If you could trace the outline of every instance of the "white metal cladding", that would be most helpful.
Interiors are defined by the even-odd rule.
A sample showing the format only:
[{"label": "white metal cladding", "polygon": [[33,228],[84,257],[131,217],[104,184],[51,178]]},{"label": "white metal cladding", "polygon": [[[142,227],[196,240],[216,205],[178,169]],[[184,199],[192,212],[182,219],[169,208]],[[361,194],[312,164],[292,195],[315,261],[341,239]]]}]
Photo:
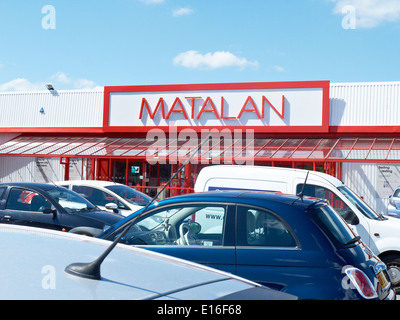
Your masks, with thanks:
[{"label": "white metal cladding", "polygon": [[[343,163],[342,168],[342,181],[359,196],[363,197],[364,201],[373,209],[378,213],[386,214],[386,208],[389,201],[388,196],[384,197],[379,195],[378,190],[379,173],[378,166],[380,164],[370,163],[351,163]],[[393,184],[389,188],[394,191],[397,185]],[[396,164],[390,164],[394,167],[400,169],[400,165]]]},{"label": "white metal cladding", "polygon": [[63,165],[60,165],[58,158],[46,158],[24,157],[1,157],[0,164],[0,182],[50,182],[64,179],[64,169]]},{"label": "white metal cladding", "polygon": [[375,83],[331,83],[330,88],[330,126],[400,126],[400,82],[377,82]]},{"label": "white metal cladding", "polygon": [[70,91],[59,91],[52,93],[48,91],[38,92],[27,92],[21,93],[17,92],[9,93],[0,93],[0,127],[10,128],[15,127],[90,127],[102,127],[103,123],[104,90],[72,90]]},{"label": "white metal cladding", "polygon": [[[48,91],[0,93],[0,127],[6,128],[19,127],[102,127],[103,123],[104,89],[96,90],[66,90],[58,91],[54,94]],[[330,126],[398,126],[400,122],[400,82],[374,82],[370,83],[330,83]]]}]

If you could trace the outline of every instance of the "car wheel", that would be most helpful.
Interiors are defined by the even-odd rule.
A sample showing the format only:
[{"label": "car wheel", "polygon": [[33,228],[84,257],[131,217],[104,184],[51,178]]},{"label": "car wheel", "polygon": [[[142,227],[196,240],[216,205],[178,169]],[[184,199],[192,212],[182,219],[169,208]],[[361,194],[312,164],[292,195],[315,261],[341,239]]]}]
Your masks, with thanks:
[{"label": "car wheel", "polygon": [[400,256],[396,255],[389,255],[382,258],[382,261],[386,264],[389,277],[392,284],[395,289],[397,294],[400,294]]}]

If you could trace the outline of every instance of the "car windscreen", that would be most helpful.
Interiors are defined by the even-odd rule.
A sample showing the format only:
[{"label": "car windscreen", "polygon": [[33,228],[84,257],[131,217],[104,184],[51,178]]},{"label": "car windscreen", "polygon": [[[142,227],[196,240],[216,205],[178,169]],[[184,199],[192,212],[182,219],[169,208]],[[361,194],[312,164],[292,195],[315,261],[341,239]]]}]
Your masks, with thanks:
[{"label": "car windscreen", "polygon": [[365,216],[368,218],[372,219],[379,220],[379,218],[378,214],[373,211],[370,207],[357,196],[348,188],[344,186],[340,187],[338,187],[339,191],[354,205],[355,205],[360,212]]},{"label": "car windscreen", "polygon": [[354,234],[341,217],[335,212],[333,208],[328,205],[316,205],[310,212],[310,216],[314,222],[318,225],[330,240],[334,243],[336,247],[342,247],[351,242],[355,238]]},{"label": "car windscreen", "polygon": [[152,199],[148,196],[136,190],[126,186],[122,185],[109,185],[111,186],[106,186],[106,188],[132,204],[144,206],[148,204]]},{"label": "car windscreen", "polygon": [[60,188],[55,188],[47,191],[59,204],[61,206],[69,213],[73,213],[87,211],[91,211],[97,208],[84,198],[78,194],[74,192],[64,188],[58,187]]},{"label": "car windscreen", "polygon": [[400,189],[396,189],[393,194],[393,197],[400,197]]}]

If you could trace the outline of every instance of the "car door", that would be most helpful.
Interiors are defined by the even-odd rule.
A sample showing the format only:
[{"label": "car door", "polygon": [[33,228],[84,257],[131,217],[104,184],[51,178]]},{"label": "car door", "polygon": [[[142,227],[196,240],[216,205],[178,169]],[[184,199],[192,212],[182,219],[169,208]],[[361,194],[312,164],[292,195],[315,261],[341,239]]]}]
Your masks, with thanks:
[{"label": "car door", "polygon": [[199,263],[233,273],[235,272],[234,224],[234,207],[225,204],[203,203],[184,203],[186,204],[175,205],[156,210],[135,223],[131,233],[130,230],[126,236],[125,243],[139,245],[151,250]]},{"label": "car door", "polygon": [[236,249],[237,269],[236,274],[275,289],[279,290],[288,285],[291,279],[299,278],[302,282],[303,280],[300,275],[299,262],[305,259],[301,251],[299,242],[289,226],[280,216],[273,212],[263,208],[247,205],[237,205],[237,245]]},{"label": "car door", "polygon": [[60,230],[61,228],[58,224],[58,217],[50,213],[45,213],[42,211],[46,208],[51,208],[51,203],[42,195],[35,191],[29,189],[18,187],[11,187],[6,195],[5,200],[2,204],[0,212],[0,223],[5,223],[37,227]]}]

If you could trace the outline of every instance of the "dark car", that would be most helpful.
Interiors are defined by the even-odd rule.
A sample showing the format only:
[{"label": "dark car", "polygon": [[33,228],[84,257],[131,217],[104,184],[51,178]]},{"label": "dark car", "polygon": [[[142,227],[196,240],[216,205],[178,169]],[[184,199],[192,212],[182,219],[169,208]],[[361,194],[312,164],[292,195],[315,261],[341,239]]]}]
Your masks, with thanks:
[{"label": "dark car", "polygon": [[4,223],[38,227],[63,231],[68,231],[85,234],[91,230],[103,230],[107,227],[120,221],[123,217],[117,214],[102,211],[78,194],[62,187],[43,183],[2,183],[0,186],[0,223]]},{"label": "dark car", "polygon": [[112,241],[128,226],[134,221],[129,230],[122,240],[127,244],[143,246],[148,249],[218,268],[257,282],[268,287],[295,295],[300,299],[395,299],[395,294],[387,274],[386,267],[351,230],[340,216],[325,202],[317,199],[285,195],[253,192],[217,192],[193,194],[171,198],[150,206],[148,211],[141,216],[140,210],[111,227],[98,237]]}]

